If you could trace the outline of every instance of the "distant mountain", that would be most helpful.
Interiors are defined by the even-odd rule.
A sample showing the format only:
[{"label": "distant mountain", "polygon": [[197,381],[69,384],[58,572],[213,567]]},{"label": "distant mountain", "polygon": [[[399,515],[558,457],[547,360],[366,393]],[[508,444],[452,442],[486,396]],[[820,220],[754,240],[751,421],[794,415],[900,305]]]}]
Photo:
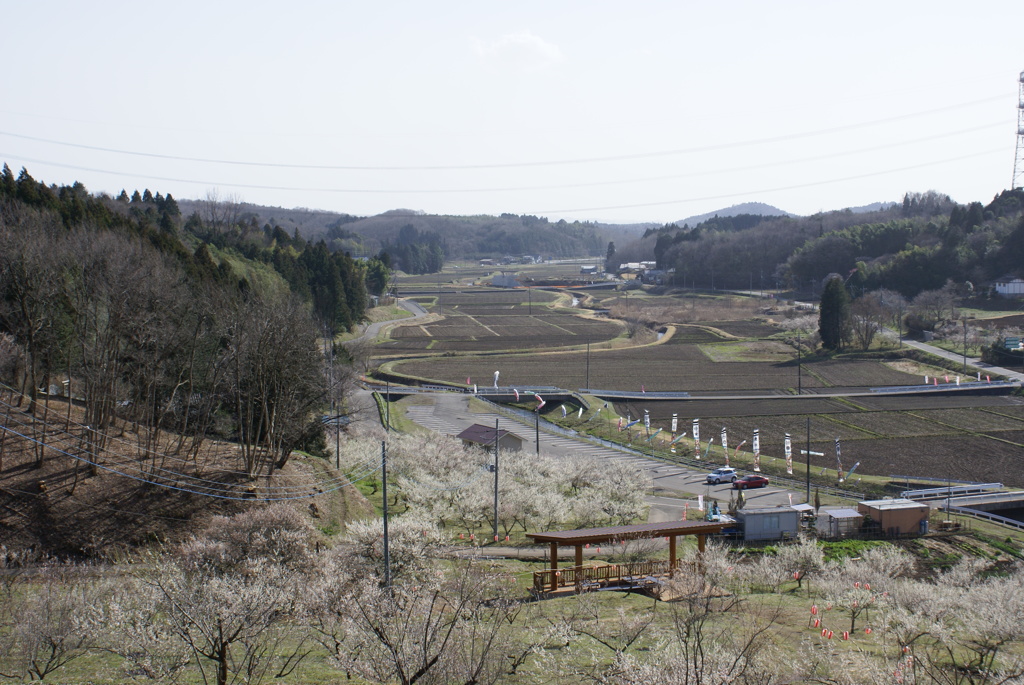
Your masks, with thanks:
[{"label": "distant mountain", "polygon": [[[786,216],[793,217],[800,216],[763,203],[752,202],[737,205],[696,216],[692,216],[674,223],[680,227],[686,225],[693,227],[716,216],[723,217],[737,216],[742,214],[760,216]],[[857,214],[884,211],[890,209],[899,203],[893,202],[877,202],[857,207],[845,208],[841,211],[847,211]]]},{"label": "distant mountain", "polygon": [[673,223],[682,226],[687,225],[693,227],[716,216],[727,217],[740,215],[773,216],[797,216],[793,214],[764,203],[752,202],[736,205],[704,214],[690,217]]},{"label": "distant mountain", "polygon": [[877,202],[857,207],[846,208],[853,213],[866,213],[884,211],[892,208],[898,205],[900,203],[892,202]]}]

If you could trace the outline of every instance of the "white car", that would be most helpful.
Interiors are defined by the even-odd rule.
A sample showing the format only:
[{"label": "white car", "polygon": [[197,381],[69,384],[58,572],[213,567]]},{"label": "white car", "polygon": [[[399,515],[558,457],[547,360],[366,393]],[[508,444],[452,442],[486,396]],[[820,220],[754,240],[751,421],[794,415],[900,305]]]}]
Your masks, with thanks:
[{"label": "white car", "polygon": [[729,467],[722,467],[716,469],[707,475],[706,479],[706,483],[715,485],[726,482],[734,482],[737,480],[738,476],[736,469]]}]

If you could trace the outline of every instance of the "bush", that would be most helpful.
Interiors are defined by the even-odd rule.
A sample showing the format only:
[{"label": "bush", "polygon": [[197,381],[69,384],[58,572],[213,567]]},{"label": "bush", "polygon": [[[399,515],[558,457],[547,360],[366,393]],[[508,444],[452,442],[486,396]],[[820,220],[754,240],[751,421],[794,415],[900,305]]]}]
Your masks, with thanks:
[{"label": "bush", "polygon": [[185,568],[213,570],[222,573],[244,570],[255,563],[268,561],[290,568],[299,568],[311,559],[314,530],[300,514],[287,504],[273,504],[269,506],[256,508],[230,517],[218,516],[212,519],[205,530],[180,547],[181,559]]}]

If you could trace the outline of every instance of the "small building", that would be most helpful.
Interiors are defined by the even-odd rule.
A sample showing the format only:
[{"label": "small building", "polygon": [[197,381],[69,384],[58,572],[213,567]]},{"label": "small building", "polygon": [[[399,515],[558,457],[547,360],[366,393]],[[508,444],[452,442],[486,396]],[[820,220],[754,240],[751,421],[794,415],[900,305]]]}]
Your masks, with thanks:
[{"label": "small building", "polygon": [[858,512],[879,525],[881,534],[893,537],[902,535],[919,533],[923,534],[927,532],[927,523],[930,513],[930,507],[924,503],[908,499],[883,499],[877,500],[865,501],[858,503]]},{"label": "small building", "polygon": [[824,516],[818,519],[818,528],[820,532],[824,523],[825,533],[829,538],[838,538],[847,537],[859,534],[861,524],[863,516],[860,512],[850,509],[833,509],[824,511]]},{"label": "small building", "polygon": [[1024,297],[1024,279],[1017,277],[1007,276],[996,281],[994,285],[996,293],[1005,297]]},{"label": "small building", "polygon": [[666,274],[665,270],[653,269],[645,270],[641,275],[641,279],[643,283],[653,285],[663,285],[665,280]]},{"label": "small building", "polygon": [[789,507],[744,508],[736,511],[736,517],[743,531],[743,540],[777,540],[797,537],[799,528],[799,512]]},{"label": "small building", "polygon": [[[495,428],[478,424],[474,424],[464,430],[456,436],[467,446],[478,446],[487,449],[493,449],[495,442]],[[502,429],[497,430],[497,439],[499,448],[503,450],[521,451],[524,443],[523,438],[509,431]]]}]

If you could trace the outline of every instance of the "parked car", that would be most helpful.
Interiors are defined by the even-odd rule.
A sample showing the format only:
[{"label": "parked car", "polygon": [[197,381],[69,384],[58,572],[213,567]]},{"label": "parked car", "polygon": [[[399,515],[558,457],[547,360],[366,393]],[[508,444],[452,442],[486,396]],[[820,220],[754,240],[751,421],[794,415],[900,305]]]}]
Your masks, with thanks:
[{"label": "parked car", "polygon": [[718,484],[726,482],[735,482],[739,477],[735,469],[730,467],[720,467],[708,474],[706,478],[706,483],[711,484]]},{"label": "parked car", "polygon": [[743,490],[744,489],[766,487],[768,484],[768,478],[758,475],[750,474],[733,481],[732,485],[733,489]]}]

